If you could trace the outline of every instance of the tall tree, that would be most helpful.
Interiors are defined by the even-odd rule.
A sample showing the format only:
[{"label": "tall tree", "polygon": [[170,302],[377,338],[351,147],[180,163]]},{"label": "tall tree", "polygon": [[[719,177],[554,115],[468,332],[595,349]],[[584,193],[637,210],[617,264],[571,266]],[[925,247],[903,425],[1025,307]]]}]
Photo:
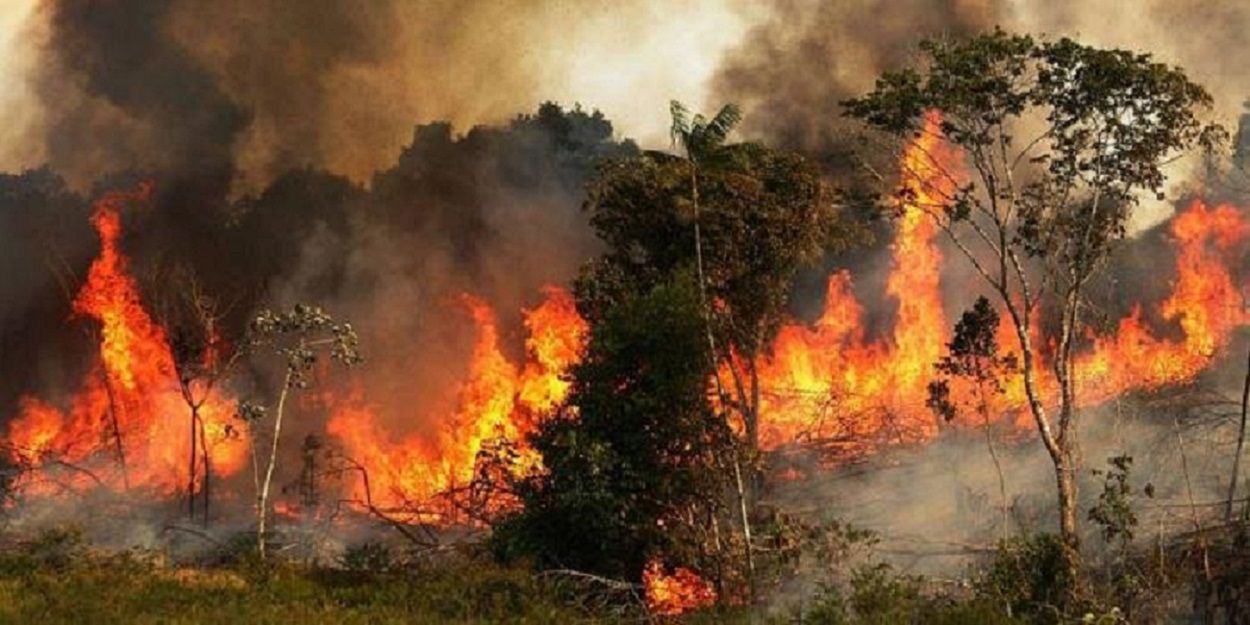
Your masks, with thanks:
[{"label": "tall tree", "polygon": [[713,379],[721,406],[738,416],[751,449],[757,447],[760,391],[755,368],[786,316],[787,301],[797,269],[828,251],[848,246],[862,231],[836,207],[834,194],[824,182],[817,167],[796,154],[774,150],[755,143],[729,144],[726,139],[739,118],[737,109],[728,105],[712,118],[690,115],[682,105],[672,104],[672,136],[684,155],[652,152],[604,163],[590,186],[586,205],[596,232],[609,249],[591,265],[578,287],[581,311],[592,320],[626,293],[643,293],[683,270],[696,275],[710,357],[715,363]]},{"label": "tall tree", "polygon": [[720,493],[725,492],[724,448],[730,444],[731,432],[715,412],[706,391],[711,372],[696,287],[690,273],[681,278],[619,302],[593,326],[583,359],[571,372],[572,385],[567,403],[540,424],[530,443],[542,458],[542,471],[515,479],[513,489],[523,506],[514,515],[495,526],[494,543],[506,555],[532,556],[543,566],[575,569],[638,582],[648,560],[660,557],[696,567],[700,558],[716,556],[712,525],[724,509]]},{"label": "tall tree", "polygon": [[[924,167],[938,172],[943,180],[922,191],[935,199],[925,208],[1004,306],[1019,341],[1021,372],[1031,414],[1054,467],[1065,564],[1075,580],[1079,567],[1076,440],[1077,388],[1073,351],[1082,327],[1085,290],[1125,231],[1127,219],[1143,194],[1162,196],[1167,161],[1196,146],[1212,147],[1224,133],[1218,126],[1204,124],[1200,114],[1211,106],[1211,96],[1179,69],[1156,61],[1148,54],[1089,47],[1066,38],[1051,42],[998,32],[962,39],[923,42],[917,67],[883,73],[872,92],[844,103],[848,114],[904,142],[926,133],[963,152],[966,163],[939,162],[932,154]],[[1058,393],[1048,397],[1038,365],[1038,347],[1054,344],[1050,370]],[[1032,316],[1044,301],[1054,304],[1059,323],[1039,328]],[[967,166],[967,176],[954,171]]]}]

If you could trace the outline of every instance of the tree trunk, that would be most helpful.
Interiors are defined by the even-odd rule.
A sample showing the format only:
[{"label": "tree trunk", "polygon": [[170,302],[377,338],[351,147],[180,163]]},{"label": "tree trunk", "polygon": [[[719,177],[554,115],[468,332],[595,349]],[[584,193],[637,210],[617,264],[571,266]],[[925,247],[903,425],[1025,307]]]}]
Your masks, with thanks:
[{"label": "tree trunk", "polygon": [[995,468],[998,482],[1000,501],[1000,511],[1002,527],[1002,538],[1004,542],[1010,535],[1009,506],[1005,478],[1001,462],[994,444],[990,410],[982,382],[977,380],[977,389],[979,400],[979,410],[981,414],[983,423],[983,429],[989,454]]},{"label": "tree trunk", "polygon": [[276,408],[271,448],[266,470],[258,496],[257,506],[258,524],[258,550],[259,556],[262,561],[266,558],[266,528],[270,489],[275,468],[285,404],[290,387],[292,374],[289,369],[284,379],[283,385]]},{"label": "tree trunk", "polygon": [[202,463],[203,470],[201,491],[202,495],[203,524],[205,528],[209,525],[211,482],[211,464],[206,442],[207,437],[203,419],[197,415]]},{"label": "tree trunk", "polygon": [[1248,351],[1247,360],[1247,369],[1243,388],[1238,436],[1228,494],[1226,510],[1226,520],[1232,521],[1234,502],[1241,469],[1240,467],[1246,435],[1248,411],[1250,407],[1250,351]]},{"label": "tree trunk", "polygon": [[198,465],[198,459],[197,455],[199,450],[197,445],[198,431],[198,407],[192,403],[189,423],[190,437],[190,444],[188,456],[189,463],[187,499],[188,511],[188,518],[193,521],[195,517],[196,487],[196,481]]},{"label": "tree trunk", "polygon": [[1059,461],[1055,463],[1060,519],[1060,537],[1062,544],[1064,565],[1074,589],[1080,572],[1080,546],[1078,526],[1078,508],[1076,479],[1074,465],[1070,451],[1065,449]]},{"label": "tree trunk", "polygon": [[102,370],[101,373],[108,401],[110,421],[118,464],[122,474],[124,487],[127,492],[130,488],[130,484],[119,419],[117,412],[118,408],[111,380],[107,371]]},{"label": "tree trunk", "polygon": [[1069,575],[1074,591],[1080,570],[1077,488],[1072,447],[1073,442],[1065,428],[1072,422],[1068,413],[1072,406],[1064,402],[1064,398],[1069,397],[1069,390],[1062,390],[1059,422],[1062,427],[1057,437],[1053,431],[1036,380],[1027,307],[1021,315],[1005,292],[1004,297],[1021,345],[1022,375],[1029,407],[1055,469],[1060,520],[1060,534],[1066,571]]},{"label": "tree trunk", "polygon": [[753,603],[755,599],[755,569],[753,555],[752,536],[749,516],[747,495],[745,491],[739,460],[735,458],[734,467],[736,486],[739,502],[744,541],[744,550],[747,568],[749,600]]},{"label": "tree trunk", "polygon": [[750,355],[747,362],[748,370],[748,379],[750,387],[750,396],[744,409],[748,443],[753,452],[759,449],[759,414],[760,392],[757,365],[757,356]]}]

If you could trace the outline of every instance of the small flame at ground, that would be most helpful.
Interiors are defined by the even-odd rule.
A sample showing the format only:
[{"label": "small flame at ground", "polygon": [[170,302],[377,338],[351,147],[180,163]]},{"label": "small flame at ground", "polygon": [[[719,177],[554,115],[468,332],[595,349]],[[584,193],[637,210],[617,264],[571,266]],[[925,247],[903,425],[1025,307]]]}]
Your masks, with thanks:
[{"label": "small flame at ground", "polygon": [[664,566],[657,559],[649,562],[643,573],[643,581],[645,600],[650,612],[655,615],[672,616],[713,605],[717,597],[715,590],[710,583],[688,568],[678,567],[670,573],[665,573]]}]

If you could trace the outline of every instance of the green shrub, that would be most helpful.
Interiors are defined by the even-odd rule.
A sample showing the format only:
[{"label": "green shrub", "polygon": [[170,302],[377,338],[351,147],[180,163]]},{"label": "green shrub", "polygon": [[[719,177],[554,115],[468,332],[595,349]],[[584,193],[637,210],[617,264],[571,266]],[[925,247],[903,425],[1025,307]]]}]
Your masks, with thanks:
[{"label": "green shrub", "polygon": [[81,529],[73,526],[64,526],[44,530],[30,540],[19,542],[13,550],[0,559],[0,571],[6,574],[21,574],[39,571],[59,572],[68,569],[76,562],[86,557],[88,551],[87,544]]},{"label": "green shrub", "polygon": [[930,596],[923,592],[924,579],[916,576],[899,575],[888,565],[876,564],[855,568],[845,589],[833,584],[824,586],[811,602],[796,613],[792,613],[785,622],[799,622],[811,625],[886,625],[909,624],[940,625],[1009,625],[1023,622],[1011,618],[1003,608],[976,596],[964,598]]},{"label": "green shrub", "polygon": [[985,599],[1008,609],[1012,615],[1028,616],[1042,623],[1057,622],[1066,598],[1070,596],[1073,582],[1069,577],[1063,559],[1061,542],[1056,535],[1041,533],[1021,536],[1001,541],[993,558],[977,583],[978,594]]},{"label": "green shrub", "polygon": [[[293,624],[298,623],[500,623],[527,624],[571,622],[612,623],[608,616],[573,610],[554,591],[525,570],[503,568],[474,561],[450,562],[412,574],[396,571],[381,573],[317,568],[275,561],[259,576],[246,564],[233,567],[173,567],[129,554],[102,556],[63,548],[77,543],[66,533],[35,542],[21,550],[24,568],[0,567],[0,623],[182,624],[223,623]],[[70,555],[66,557],[35,558],[31,553]]]}]

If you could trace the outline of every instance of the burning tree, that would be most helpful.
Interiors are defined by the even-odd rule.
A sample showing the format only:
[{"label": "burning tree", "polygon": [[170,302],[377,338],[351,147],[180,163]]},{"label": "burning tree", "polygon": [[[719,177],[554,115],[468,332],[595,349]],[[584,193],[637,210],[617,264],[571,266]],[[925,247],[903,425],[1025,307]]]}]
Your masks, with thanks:
[{"label": "burning tree", "polygon": [[[248,349],[265,350],[277,356],[285,368],[275,404],[268,458],[262,475],[257,455],[258,438],[253,436],[252,457],[256,491],[257,541],[259,556],[264,559],[266,552],[266,531],[270,490],[276,465],[284,416],[290,391],[308,388],[320,354],[325,353],[334,361],[350,367],[363,361],[357,350],[358,338],[350,323],[338,323],[324,310],[314,306],[297,305],[288,312],[274,312],[266,309],[257,314],[249,326]],[[240,413],[255,435],[259,423],[268,411],[264,405],[245,403],[240,406]]]},{"label": "burning tree", "polygon": [[[884,73],[871,93],[845,103],[848,114],[891,136],[907,139],[917,137],[961,151],[970,170],[968,178],[927,149],[904,161],[904,168],[938,171],[937,183],[923,175],[924,189],[905,187],[898,193],[913,202],[922,194],[927,201],[918,203],[950,238],[1006,309],[1018,346],[1028,408],[1055,469],[1065,566],[1074,577],[1080,568],[1075,448],[1077,407],[1074,349],[1081,328],[1087,287],[1125,231],[1128,218],[1144,192],[1162,197],[1166,163],[1193,146],[1213,147],[1224,132],[1219,126],[1203,124],[1198,114],[1211,106],[1211,97],[1180,70],[1155,61],[1150,55],[1089,47],[1067,39],[1051,42],[997,32],[967,39],[923,42],[919,67]],[[1039,367],[1041,348],[1054,344],[1050,368],[1057,390],[1052,398]],[[1054,303],[1059,318],[1054,330],[1042,326],[1035,315],[1043,302]]]}]

